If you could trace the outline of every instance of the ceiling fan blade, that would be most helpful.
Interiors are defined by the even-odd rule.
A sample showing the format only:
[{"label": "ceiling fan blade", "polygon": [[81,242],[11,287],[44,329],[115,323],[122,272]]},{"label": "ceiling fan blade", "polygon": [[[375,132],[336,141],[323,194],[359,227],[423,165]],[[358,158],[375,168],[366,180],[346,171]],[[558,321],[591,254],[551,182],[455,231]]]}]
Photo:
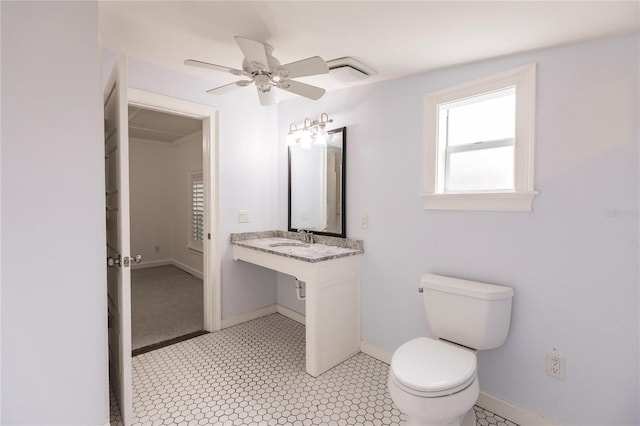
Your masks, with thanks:
[{"label": "ceiling fan blade", "polygon": [[[262,43],[245,37],[235,36],[236,41],[245,56],[246,61],[250,68],[248,71],[269,71],[269,67],[267,57],[265,45]],[[262,65],[262,69],[258,69],[260,64]]]},{"label": "ceiling fan blade", "polygon": [[322,88],[292,80],[286,80],[279,83],[277,87],[283,90],[291,92],[299,95],[305,97],[316,100],[323,96],[326,91]]},{"label": "ceiling fan blade", "polygon": [[278,100],[274,89],[272,87],[270,91],[265,92],[261,91],[258,87],[258,93],[261,105],[262,106],[270,106],[278,104]]},{"label": "ceiling fan blade", "polygon": [[237,87],[244,87],[248,85],[253,81],[249,80],[241,80],[236,82],[235,82],[224,85],[208,90],[207,89],[207,93],[212,94],[221,94],[226,93],[236,88]]},{"label": "ceiling fan blade", "polygon": [[200,61],[191,59],[184,60],[185,65],[198,67],[217,71],[226,72],[230,73],[234,75],[244,75],[248,76],[248,73],[240,70],[218,65]]},{"label": "ceiling fan blade", "polygon": [[329,73],[329,68],[324,60],[318,56],[314,56],[309,58],[283,65],[275,70],[275,73],[286,79],[302,77]]}]

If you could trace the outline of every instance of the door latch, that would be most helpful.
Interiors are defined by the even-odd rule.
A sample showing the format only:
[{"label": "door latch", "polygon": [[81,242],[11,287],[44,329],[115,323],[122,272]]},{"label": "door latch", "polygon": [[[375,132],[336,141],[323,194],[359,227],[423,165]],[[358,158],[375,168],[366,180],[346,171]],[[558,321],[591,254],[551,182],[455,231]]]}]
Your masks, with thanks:
[{"label": "door latch", "polygon": [[139,253],[133,257],[125,257],[123,261],[123,267],[128,267],[133,264],[140,264],[142,261],[142,257]]},{"label": "door latch", "polygon": [[142,256],[139,254],[134,257],[129,257],[125,256],[124,259],[120,254],[117,258],[109,257],[107,259],[107,266],[112,267],[116,265],[126,268],[126,267],[130,267],[131,264],[134,263],[138,264],[142,262]]}]

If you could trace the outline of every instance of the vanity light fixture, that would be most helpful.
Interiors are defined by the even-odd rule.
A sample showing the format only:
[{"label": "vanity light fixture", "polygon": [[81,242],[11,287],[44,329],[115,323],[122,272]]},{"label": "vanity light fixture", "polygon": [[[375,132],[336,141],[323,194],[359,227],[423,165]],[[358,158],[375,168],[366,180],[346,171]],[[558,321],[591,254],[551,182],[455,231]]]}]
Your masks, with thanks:
[{"label": "vanity light fixture", "polygon": [[291,123],[287,139],[287,145],[292,146],[298,145],[304,148],[309,148],[313,145],[324,145],[326,146],[329,136],[326,128],[327,124],[332,123],[334,119],[330,119],[327,113],[322,113],[319,120],[312,120],[309,118],[305,118],[302,129],[298,129],[295,123]]}]

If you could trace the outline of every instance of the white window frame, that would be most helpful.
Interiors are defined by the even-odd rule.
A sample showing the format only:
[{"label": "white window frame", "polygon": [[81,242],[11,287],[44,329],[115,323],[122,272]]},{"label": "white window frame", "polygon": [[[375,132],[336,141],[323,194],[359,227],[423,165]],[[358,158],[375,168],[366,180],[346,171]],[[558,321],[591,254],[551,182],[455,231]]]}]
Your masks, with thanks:
[{"label": "white window frame", "polygon": [[189,225],[188,248],[191,250],[201,254],[203,253],[203,244],[205,237],[204,219],[203,222],[203,226],[202,231],[203,235],[203,239],[199,241],[194,238],[194,220],[193,197],[193,185],[195,181],[201,182],[203,186],[203,215],[205,214],[204,209],[204,179],[202,171],[193,171],[189,173]]},{"label": "white window frame", "polygon": [[[535,100],[535,83],[536,67],[535,63],[506,71],[449,88],[426,94],[424,99],[425,147],[425,168],[423,180],[423,190],[424,208],[431,210],[521,211],[532,211],[532,203],[537,192],[534,188]],[[476,191],[462,192],[444,192],[445,166],[445,150],[438,146],[439,119],[439,106],[507,88],[516,87],[516,126],[514,148],[514,190]]]}]

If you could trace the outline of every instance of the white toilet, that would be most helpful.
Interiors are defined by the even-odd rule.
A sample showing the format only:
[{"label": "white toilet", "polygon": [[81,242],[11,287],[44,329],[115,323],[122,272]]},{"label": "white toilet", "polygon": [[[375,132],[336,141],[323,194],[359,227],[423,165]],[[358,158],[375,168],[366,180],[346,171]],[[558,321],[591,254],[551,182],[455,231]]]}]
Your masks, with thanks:
[{"label": "white toilet", "polygon": [[409,417],[409,425],[420,426],[434,425],[471,426],[476,425],[473,407],[479,395],[475,350],[486,350],[500,347],[506,339],[509,330],[513,290],[507,287],[430,274],[422,276],[420,289],[423,293],[427,323],[432,335],[440,339],[420,337],[403,344],[394,352],[391,363],[388,383],[391,397],[396,406]]}]

